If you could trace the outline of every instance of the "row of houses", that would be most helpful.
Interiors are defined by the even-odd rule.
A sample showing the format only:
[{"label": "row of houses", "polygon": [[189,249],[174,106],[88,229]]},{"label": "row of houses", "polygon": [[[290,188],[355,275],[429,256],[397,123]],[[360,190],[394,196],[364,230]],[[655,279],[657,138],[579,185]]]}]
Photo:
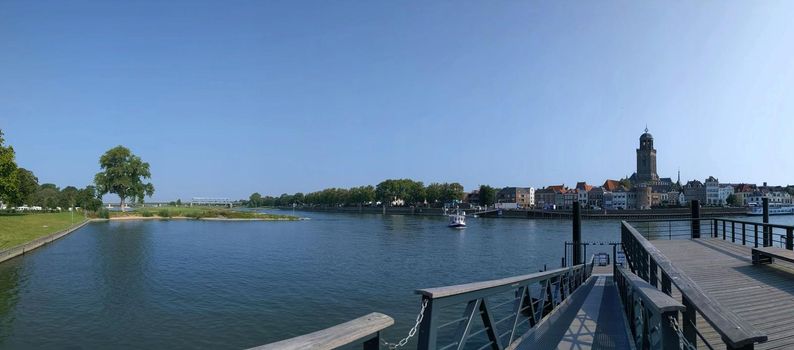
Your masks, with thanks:
[{"label": "row of houses", "polygon": [[[721,206],[732,205],[751,206],[760,205],[763,198],[769,198],[770,203],[776,205],[793,205],[794,200],[785,187],[740,183],[742,184],[720,183],[717,178],[711,176],[704,181],[692,180],[683,185],[666,181],[655,183],[643,183],[629,187],[624,183],[614,180],[606,180],[602,186],[594,186],[581,181],[573,188],[568,188],[564,184],[548,186],[537,190],[531,187],[507,187],[500,190],[497,195],[497,207],[506,209],[533,208],[549,210],[558,209],[570,209],[576,200],[592,209],[623,210],[639,209],[644,210],[659,207],[672,207],[685,206],[693,200],[697,200],[707,206]],[[467,202],[478,203],[478,194],[475,190],[467,196]]]}]

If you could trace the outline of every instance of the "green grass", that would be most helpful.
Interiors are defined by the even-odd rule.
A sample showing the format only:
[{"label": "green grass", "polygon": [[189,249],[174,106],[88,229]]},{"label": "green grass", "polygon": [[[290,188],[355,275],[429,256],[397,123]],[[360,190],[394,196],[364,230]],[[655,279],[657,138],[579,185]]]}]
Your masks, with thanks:
[{"label": "green grass", "polygon": [[248,211],[243,211],[231,210],[227,208],[211,207],[154,207],[152,208],[140,208],[132,211],[124,212],[110,212],[111,217],[159,217],[163,218],[182,217],[195,218],[193,219],[210,218],[241,219],[287,220],[298,220],[299,218],[293,216],[257,213]]},{"label": "green grass", "polygon": [[85,220],[82,213],[74,213],[73,222],[71,212],[63,212],[59,213],[25,214],[4,214],[0,215],[0,249],[7,249],[68,228]]}]

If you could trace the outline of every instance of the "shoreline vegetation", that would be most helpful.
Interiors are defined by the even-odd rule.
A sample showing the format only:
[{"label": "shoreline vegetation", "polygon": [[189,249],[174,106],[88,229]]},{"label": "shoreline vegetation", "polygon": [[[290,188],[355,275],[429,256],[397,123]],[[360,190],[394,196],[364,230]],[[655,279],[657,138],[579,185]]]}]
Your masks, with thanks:
[{"label": "shoreline vegetation", "polygon": [[106,219],[114,221],[119,220],[148,220],[157,219],[161,220],[176,219],[190,219],[220,221],[296,221],[302,218],[294,216],[253,212],[251,211],[242,211],[224,208],[210,207],[170,207],[148,208],[139,208],[124,212],[116,211],[112,212],[105,210],[98,213],[98,219]]}]

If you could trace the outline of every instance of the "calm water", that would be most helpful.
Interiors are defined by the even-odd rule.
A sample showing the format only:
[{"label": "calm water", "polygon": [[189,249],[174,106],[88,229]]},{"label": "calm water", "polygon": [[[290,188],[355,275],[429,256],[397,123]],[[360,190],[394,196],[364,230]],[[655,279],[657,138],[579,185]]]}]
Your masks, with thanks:
[{"label": "calm water", "polygon": [[[418,288],[455,284],[535,272],[546,264],[551,268],[558,266],[565,241],[570,239],[571,222],[545,220],[471,219],[466,230],[447,229],[445,218],[396,216],[302,213],[312,219],[299,222],[232,222],[154,221],[95,223],[28,255],[0,264],[0,348],[14,349],[27,348],[87,349],[100,348],[215,348],[234,349],[255,346],[327,327],[377,310],[395,317],[396,325],[385,332],[384,337],[391,342],[403,336],[411,326],[421,300],[412,292]],[[583,226],[583,240],[619,240],[618,222],[586,221]]]}]

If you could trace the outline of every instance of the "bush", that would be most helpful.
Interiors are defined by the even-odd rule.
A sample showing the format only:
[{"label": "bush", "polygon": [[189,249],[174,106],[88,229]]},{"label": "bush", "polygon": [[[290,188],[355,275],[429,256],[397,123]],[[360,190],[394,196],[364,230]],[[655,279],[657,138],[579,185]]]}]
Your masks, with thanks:
[{"label": "bush", "polygon": [[152,212],[147,210],[148,211],[142,211],[141,214],[143,217],[152,217],[153,215],[153,213]]},{"label": "bush", "polygon": [[104,219],[108,219],[110,218],[110,214],[109,210],[105,209],[100,209],[97,213],[98,217]]},{"label": "bush", "polygon": [[167,209],[162,209],[158,211],[158,216],[162,217],[163,218],[170,218],[171,216],[171,214],[169,210]]}]

